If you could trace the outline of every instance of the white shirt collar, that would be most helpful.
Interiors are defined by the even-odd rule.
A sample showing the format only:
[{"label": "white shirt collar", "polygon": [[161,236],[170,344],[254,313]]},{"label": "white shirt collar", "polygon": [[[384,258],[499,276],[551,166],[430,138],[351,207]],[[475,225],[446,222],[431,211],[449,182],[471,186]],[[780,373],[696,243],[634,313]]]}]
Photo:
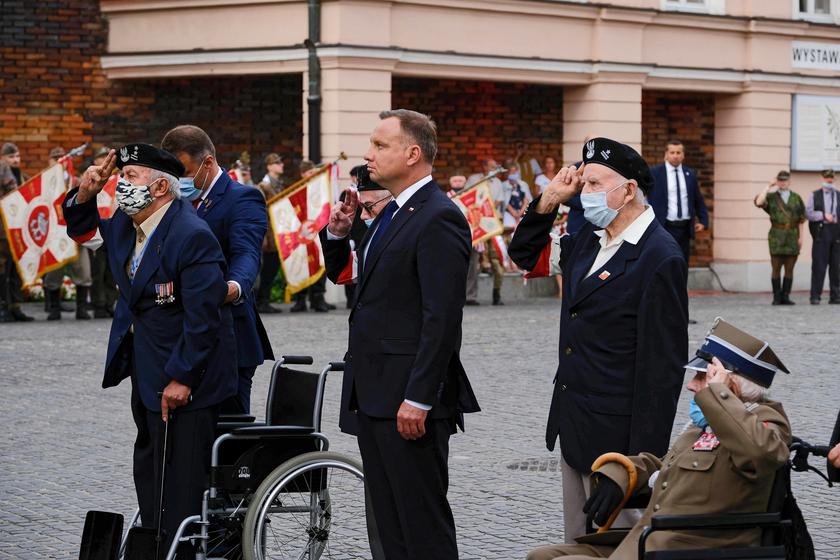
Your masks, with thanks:
[{"label": "white shirt collar", "polygon": [[200,198],[202,201],[206,199],[213,187],[221,176],[223,172],[222,168],[220,167],[212,182],[210,186],[206,190],[202,192]]},{"label": "white shirt collar", "polygon": [[410,186],[399,194],[395,199],[399,210],[418,190],[432,180],[432,176],[431,174],[424,177]]},{"label": "white shirt collar", "polygon": [[646,205],[646,209],[624,230],[617,236],[609,239],[605,230],[597,230],[593,233],[600,237],[599,242],[602,248],[616,245],[626,241],[634,245],[637,245],[642,236],[650,225],[655,220],[655,215],[652,207]]},{"label": "white shirt collar", "polygon": [[667,168],[669,172],[672,172],[676,169],[681,170],[681,163],[680,165],[675,167],[667,161],[665,161],[666,168]]}]

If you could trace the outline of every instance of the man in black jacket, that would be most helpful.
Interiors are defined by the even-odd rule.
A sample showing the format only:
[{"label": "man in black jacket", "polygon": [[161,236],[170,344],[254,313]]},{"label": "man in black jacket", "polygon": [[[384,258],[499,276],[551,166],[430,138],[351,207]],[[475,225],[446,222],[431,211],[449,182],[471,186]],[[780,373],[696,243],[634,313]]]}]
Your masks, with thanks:
[{"label": "man in black jacket", "polygon": [[[643,194],[649,193],[654,184],[643,158],[630,147],[606,138],[594,138],[583,146],[583,167],[564,167],[531,206],[518,227],[508,250],[515,263],[535,275],[562,272],[564,281],[560,325],[560,350],[546,435],[546,446],[552,451],[559,435],[562,456],[565,534],[567,540],[584,533],[582,507],[588,492],[588,478],[593,460],[609,450],[631,455],[645,451],[661,456],[667,451],[683,375],[688,343],[687,265],[676,242],[657,221]],[[549,235],[558,207],[579,192],[587,223],[578,233],[551,241]]]},{"label": "man in black jacket", "polygon": [[[462,213],[430,177],[437,146],[435,125],[426,115],[402,109],[380,113],[381,121],[372,133],[366,158],[372,178],[395,196],[376,217],[358,249],[358,276],[355,303],[349,317],[350,330],[341,406],[357,411],[359,445],[374,514],[387,558],[454,560],[458,558],[454,520],[447,500],[449,439],[458,423],[463,427],[462,413],[480,410],[459,358],[467,265],[470,248],[470,229]],[[339,263],[351,259],[349,232],[358,207],[358,193],[347,189],[344,202],[333,208],[328,226],[320,233],[325,253],[332,253]]]}]

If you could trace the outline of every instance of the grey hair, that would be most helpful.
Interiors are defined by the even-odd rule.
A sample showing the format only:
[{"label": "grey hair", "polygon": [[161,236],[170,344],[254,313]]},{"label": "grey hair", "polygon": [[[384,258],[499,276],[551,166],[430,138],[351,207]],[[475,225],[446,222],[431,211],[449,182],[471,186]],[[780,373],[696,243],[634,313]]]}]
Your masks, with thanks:
[{"label": "grey hair", "polygon": [[168,173],[151,168],[148,183],[151,184],[151,182],[162,178],[167,180],[169,184],[169,192],[172,193],[175,199],[180,199],[181,197],[179,179]]},{"label": "grey hair", "polygon": [[744,402],[762,402],[768,400],[769,389],[761,386],[750,380],[738,374],[735,374],[731,377],[735,380],[739,387],[741,392],[741,400]]}]

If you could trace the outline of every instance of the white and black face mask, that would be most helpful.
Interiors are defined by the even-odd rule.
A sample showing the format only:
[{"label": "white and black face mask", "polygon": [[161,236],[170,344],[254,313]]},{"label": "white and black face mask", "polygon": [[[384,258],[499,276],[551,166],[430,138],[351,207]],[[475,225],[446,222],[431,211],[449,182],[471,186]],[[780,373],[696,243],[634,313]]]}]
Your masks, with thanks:
[{"label": "white and black face mask", "polygon": [[157,179],[148,185],[133,185],[126,179],[120,176],[115,191],[115,196],[118,207],[127,215],[132,216],[149,206],[153,201],[149,187],[157,181]]}]

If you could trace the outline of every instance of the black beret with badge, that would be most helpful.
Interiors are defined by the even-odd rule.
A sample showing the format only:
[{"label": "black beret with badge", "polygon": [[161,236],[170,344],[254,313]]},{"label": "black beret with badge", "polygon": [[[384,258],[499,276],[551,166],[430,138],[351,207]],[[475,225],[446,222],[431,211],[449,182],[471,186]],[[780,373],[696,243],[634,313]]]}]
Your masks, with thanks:
[{"label": "black beret with badge", "polygon": [[714,356],[718,358],[726,369],[747,378],[761,386],[767,388],[771,385],[776,372],[791,373],[776,355],[767,342],[757,338],[735,327],[721,318],[717,318],[696,355],[685,367],[697,371],[705,371]]},{"label": "black beret with badge", "polygon": [[117,167],[122,170],[125,166],[134,165],[154,169],[172,175],[177,178],[183,176],[185,169],[182,163],[171,153],[148,144],[136,143],[138,144],[129,144],[117,150]]},{"label": "black beret with badge", "polygon": [[582,152],[584,164],[594,163],[603,165],[612,169],[627,179],[635,180],[645,195],[649,195],[654,185],[654,181],[647,164],[640,154],[630,146],[604,137],[598,137],[585,142]]}]

